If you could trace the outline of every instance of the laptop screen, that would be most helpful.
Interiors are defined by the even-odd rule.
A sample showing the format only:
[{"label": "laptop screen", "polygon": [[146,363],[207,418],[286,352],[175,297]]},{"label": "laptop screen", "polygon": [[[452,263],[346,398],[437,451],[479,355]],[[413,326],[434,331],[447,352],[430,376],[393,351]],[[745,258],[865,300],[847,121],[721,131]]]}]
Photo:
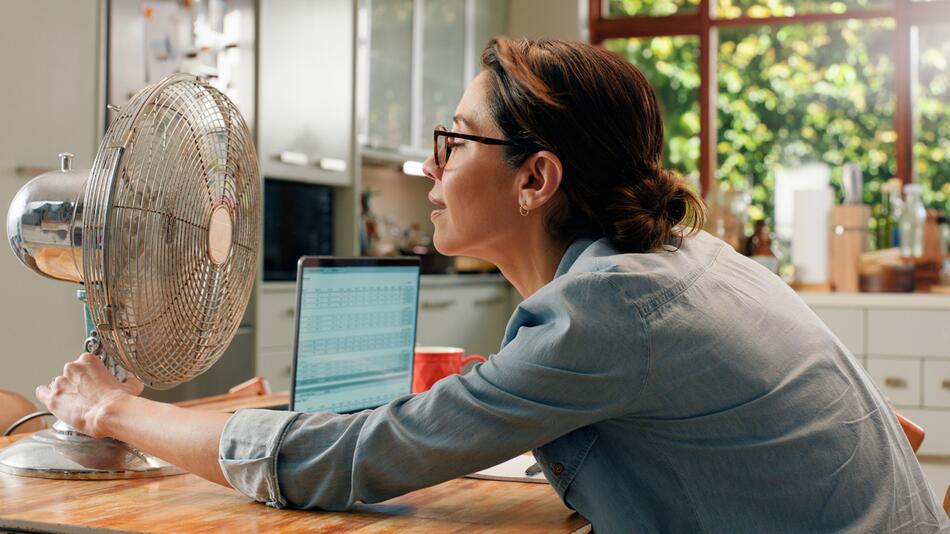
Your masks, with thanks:
[{"label": "laptop screen", "polygon": [[412,371],[415,337],[420,268],[417,258],[347,258],[304,257],[298,265],[297,311],[292,391],[290,408],[295,411],[344,413],[380,406],[397,397],[411,393]]}]

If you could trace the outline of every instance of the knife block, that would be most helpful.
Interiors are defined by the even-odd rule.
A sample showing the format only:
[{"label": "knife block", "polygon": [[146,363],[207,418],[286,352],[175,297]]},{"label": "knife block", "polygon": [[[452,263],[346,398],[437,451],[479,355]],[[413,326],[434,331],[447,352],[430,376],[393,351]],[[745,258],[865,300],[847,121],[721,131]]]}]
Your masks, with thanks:
[{"label": "knife block", "polygon": [[869,206],[857,204],[833,206],[830,217],[831,237],[829,241],[831,250],[831,280],[835,291],[842,292],[859,292],[859,274],[858,269],[860,255],[865,251],[868,238],[868,222],[871,216],[871,211]]}]

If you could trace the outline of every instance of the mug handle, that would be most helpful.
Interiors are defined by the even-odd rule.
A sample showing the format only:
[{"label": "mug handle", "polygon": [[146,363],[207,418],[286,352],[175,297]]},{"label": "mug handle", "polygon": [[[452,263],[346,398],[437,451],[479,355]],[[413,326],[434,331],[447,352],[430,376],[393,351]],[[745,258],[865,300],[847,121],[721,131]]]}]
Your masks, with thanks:
[{"label": "mug handle", "polygon": [[484,362],[488,359],[481,355],[474,354],[470,356],[462,359],[461,364],[462,367],[469,363],[473,361],[477,361]]}]

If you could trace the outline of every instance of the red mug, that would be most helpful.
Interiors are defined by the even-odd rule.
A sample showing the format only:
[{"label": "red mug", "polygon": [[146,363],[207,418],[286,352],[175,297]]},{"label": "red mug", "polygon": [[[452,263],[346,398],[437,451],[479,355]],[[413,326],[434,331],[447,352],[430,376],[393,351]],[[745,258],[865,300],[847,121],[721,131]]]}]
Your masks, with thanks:
[{"label": "red mug", "polygon": [[486,358],[480,355],[474,354],[466,358],[464,356],[464,349],[455,347],[420,346],[415,348],[412,393],[418,393],[429,390],[435,382],[449,375],[461,373],[463,366],[472,361],[486,361]]}]

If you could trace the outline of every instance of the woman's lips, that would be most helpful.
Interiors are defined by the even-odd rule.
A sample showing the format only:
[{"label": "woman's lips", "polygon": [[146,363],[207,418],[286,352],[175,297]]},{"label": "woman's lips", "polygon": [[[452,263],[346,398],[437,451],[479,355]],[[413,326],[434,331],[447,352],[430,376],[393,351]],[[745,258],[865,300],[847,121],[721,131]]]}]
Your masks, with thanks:
[{"label": "woman's lips", "polygon": [[430,220],[434,221],[437,218],[442,215],[443,212],[446,211],[445,208],[440,208],[442,209],[437,209],[432,211],[430,215]]}]

